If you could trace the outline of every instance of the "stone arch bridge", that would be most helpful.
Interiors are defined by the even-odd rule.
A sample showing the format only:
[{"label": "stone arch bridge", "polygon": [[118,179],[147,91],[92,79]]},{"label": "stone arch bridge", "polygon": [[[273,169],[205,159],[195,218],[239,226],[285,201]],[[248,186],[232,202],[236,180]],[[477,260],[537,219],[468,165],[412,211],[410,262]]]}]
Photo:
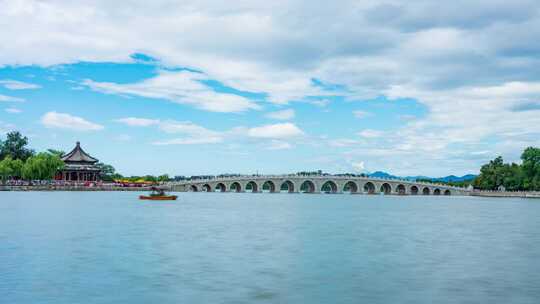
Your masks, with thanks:
[{"label": "stone arch bridge", "polygon": [[417,182],[406,180],[373,178],[367,177],[325,176],[309,176],[283,175],[281,176],[245,176],[184,181],[171,183],[169,185],[172,191],[187,192],[252,192],[256,193],[263,192],[277,193],[277,192],[300,193],[340,193],[363,194],[408,195],[469,195],[470,191],[465,188],[455,187],[441,184]]}]

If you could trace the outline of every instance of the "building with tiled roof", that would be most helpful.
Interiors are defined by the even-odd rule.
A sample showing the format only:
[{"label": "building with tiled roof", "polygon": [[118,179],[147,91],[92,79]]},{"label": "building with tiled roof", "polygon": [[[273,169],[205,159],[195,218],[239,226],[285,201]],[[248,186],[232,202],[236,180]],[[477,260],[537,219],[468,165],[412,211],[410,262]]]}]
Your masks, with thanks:
[{"label": "building with tiled roof", "polygon": [[101,169],[97,166],[98,160],[84,151],[80,145],[80,142],[77,142],[75,148],[70,152],[62,156],[61,158],[65,165],[63,169],[57,174],[56,178],[57,180],[72,181],[99,181],[101,178]]}]

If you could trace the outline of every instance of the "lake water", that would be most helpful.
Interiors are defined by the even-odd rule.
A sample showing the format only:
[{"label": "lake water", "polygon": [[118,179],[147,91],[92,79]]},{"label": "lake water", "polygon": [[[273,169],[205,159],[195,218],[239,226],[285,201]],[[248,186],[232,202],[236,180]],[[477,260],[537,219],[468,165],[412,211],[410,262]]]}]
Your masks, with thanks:
[{"label": "lake water", "polygon": [[197,193],[180,193],[177,202],[144,202],[137,199],[138,193],[120,192],[1,192],[0,197],[0,303],[337,303],[540,303],[540,200],[475,198],[469,197],[414,197],[343,195]]}]

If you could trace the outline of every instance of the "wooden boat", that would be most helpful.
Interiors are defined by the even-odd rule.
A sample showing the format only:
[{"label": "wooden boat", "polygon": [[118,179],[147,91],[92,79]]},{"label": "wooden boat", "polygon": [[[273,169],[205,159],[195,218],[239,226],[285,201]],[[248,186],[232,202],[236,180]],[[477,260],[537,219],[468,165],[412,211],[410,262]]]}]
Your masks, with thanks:
[{"label": "wooden boat", "polygon": [[142,195],[138,197],[141,200],[156,200],[160,201],[169,200],[176,200],[178,196],[174,195],[153,195],[155,196],[150,195],[148,196]]},{"label": "wooden boat", "polygon": [[176,200],[178,196],[174,195],[166,195],[164,189],[161,189],[156,187],[152,187],[150,195],[146,196],[144,195],[140,195],[139,198],[141,200],[155,200],[159,201],[170,200]]}]

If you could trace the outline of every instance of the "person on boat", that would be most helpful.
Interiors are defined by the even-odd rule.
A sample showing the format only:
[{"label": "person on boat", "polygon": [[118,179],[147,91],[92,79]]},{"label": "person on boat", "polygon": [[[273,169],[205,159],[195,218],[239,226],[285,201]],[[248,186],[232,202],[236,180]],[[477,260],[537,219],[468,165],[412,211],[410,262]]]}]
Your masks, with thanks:
[{"label": "person on boat", "polygon": [[150,188],[151,192],[149,196],[145,196],[143,195],[139,196],[140,199],[145,200],[176,200],[178,196],[174,195],[168,195],[165,193],[165,189],[155,187]]},{"label": "person on boat", "polygon": [[151,188],[152,191],[150,195],[153,196],[164,196],[166,195],[164,190],[160,188],[154,187]]}]

